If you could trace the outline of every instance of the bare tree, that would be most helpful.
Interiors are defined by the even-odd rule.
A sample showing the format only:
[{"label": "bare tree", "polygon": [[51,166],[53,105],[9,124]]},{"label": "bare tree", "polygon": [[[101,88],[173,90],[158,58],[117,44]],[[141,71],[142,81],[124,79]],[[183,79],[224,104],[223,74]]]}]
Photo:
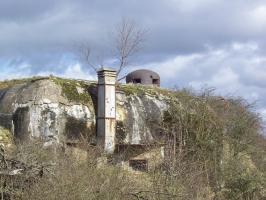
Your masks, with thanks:
[{"label": "bare tree", "polygon": [[144,41],[144,37],[145,31],[137,26],[135,22],[128,19],[123,19],[119,25],[117,27],[115,33],[115,48],[116,58],[118,59],[119,63],[118,70],[117,68],[117,73],[118,75],[128,66],[130,57],[131,57],[137,53],[140,49]]},{"label": "bare tree", "polygon": [[90,43],[85,42],[83,43],[78,44],[77,48],[77,52],[79,59],[91,68],[97,73],[97,71],[101,65],[96,65],[91,62],[91,48],[89,44]]},{"label": "bare tree", "polygon": [[[146,31],[138,26],[133,20],[127,19],[122,19],[120,23],[114,28],[114,31],[111,37],[112,40],[114,40],[114,45],[112,49],[113,52],[114,50],[114,56],[118,63],[116,68],[117,72],[117,77],[120,77],[119,76],[124,69],[128,66],[130,58],[138,52],[141,48],[144,41],[144,37]],[[91,45],[85,42],[80,45],[79,44],[78,50],[79,58],[84,62],[91,68],[96,72],[101,66],[102,68],[102,64],[93,64],[91,61]],[[118,79],[118,81],[123,79],[124,77],[120,78],[116,78]]]}]

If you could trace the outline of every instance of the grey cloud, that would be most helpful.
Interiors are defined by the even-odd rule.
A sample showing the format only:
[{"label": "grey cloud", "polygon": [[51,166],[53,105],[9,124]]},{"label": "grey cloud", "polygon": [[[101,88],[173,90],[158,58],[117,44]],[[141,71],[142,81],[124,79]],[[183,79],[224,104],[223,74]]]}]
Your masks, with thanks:
[{"label": "grey cloud", "polygon": [[36,18],[38,18],[48,13],[54,8],[55,4],[56,1],[50,0],[43,1],[29,0],[22,0],[24,1],[16,0],[4,0],[0,2],[0,21],[7,21],[11,22],[13,21],[17,22],[30,21],[36,20]]},{"label": "grey cloud", "polygon": [[[24,53],[29,54],[29,59],[32,52],[40,51],[41,53],[55,51],[63,53],[66,51],[61,46],[70,46],[74,41],[87,39],[99,52],[107,47],[101,43],[106,41],[107,34],[118,21],[123,16],[135,19],[140,25],[146,27],[149,31],[147,36],[148,40],[143,54],[154,59],[179,54],[186,54],[205,50],[205,44],[216,46],[237,40],[241,41],[254,40],[264,40],[265,27],[259,30],[253,24],[248,13],[263,1],[225,1],[219,0],[214,2],[205,0],[197,1],[174,0],[170,1],[123,1],[113,0],[109,1],[97,0],[93,0],[87,1],[83,0],[35,1],[31,0],[19,1],[11,0],[13,1],[2,1],[0,5],[0,22],[1,34],[0,45],[7,49],[1,53],[7,52],[19,54]],[[158,56],[151,56],[157,54]]]}]

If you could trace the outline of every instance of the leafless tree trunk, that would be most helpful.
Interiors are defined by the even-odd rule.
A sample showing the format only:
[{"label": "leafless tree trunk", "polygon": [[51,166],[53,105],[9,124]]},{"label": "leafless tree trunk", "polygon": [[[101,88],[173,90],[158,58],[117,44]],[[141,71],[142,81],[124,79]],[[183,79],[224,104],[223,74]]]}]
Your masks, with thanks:
[{"label": "leafless tree trunk", "polygon": [[127,19],[123,19],[120,24],[116,27],[115,34],[115,50],[116,56],[119,62],[119,67],[118,65],[117,73],[118,75],[128,66],[130,57],[131,57],[137,53],[140,49],[144,41],[145,30],[138,27],[136,23],[134,21]]},{"label": "leafless tree trunk", "polygon": [[84,43],[80,43],[77,47],[77,50],[78,58],[92,69],[97,73],[97,71],[100,65],[96,65],[91,62],[91,49],[89,43],[85,42]]},{"label": "leafless tree trunk", "polygon": [[[139,51],[144,41],[145,30],[141,28],[132,20],[126,19],[122,19],[120,23],[114,29],[114,31],[111,37],[114,41],[114,46],[112,49],[114,52],[115,59],[116,59],[118,63],[116,68],[117,72],[117,77],[120,77],[119,76],[123,70],[127,67],[129,63],[129,59]],[[93,69],[96,73],[99,68],[103,66],[102,64],[93,64],[91,61],[91,45],[85,42],[78,45],[78,55],[80,60],[84,62],[92,69]],[[118,79],[118,81],[123,79],[124,77],[120,78],[116,78]]]}]

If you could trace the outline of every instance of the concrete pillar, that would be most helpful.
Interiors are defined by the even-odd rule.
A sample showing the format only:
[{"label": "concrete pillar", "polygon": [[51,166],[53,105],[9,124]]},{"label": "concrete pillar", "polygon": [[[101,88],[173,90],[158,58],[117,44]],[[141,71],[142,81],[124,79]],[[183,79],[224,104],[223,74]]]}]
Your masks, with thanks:
[{"label": "concrete pillar", "polygon": [[103,145],[104,149],[107,153],[113,153],[115,149],[115,140],[116,118],[116,99],[115,90],[116,76],[116,72],[114,69],[108,68],[100,68],[98,71],[98,100],[97,123],[97,144],[102,145]]}]

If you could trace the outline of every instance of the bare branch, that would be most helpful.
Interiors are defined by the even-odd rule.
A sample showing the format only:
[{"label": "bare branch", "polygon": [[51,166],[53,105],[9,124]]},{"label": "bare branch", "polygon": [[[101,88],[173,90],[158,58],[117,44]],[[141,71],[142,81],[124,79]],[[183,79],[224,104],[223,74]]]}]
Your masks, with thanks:
[{"label": "bare branch", "polygon": [[78,46],[78,55],[80,60],[85,63],[97,73],[98,67],[93,64],[92,65],[91,58],[91,49],[88,43],[84,42],[86,43],[83,43],[79,45]]},{"label": "bare branch", "polygon": [[[113,48],[115,52],[115,58],[118,62],[118,64],[116,68],[117,70],[117,78],[123,70],[128,66],[130,57],[131,57],[139,51],[144,40],[145,31],[141,28],[137,26],[137,25],[134,21],[127,19],[122,19],[120,23],[119,23],[117,27],[115,27],[113,35],[114,42],[114,46]],[[90,44],[86,42],[82,42],[81,44],[77,45],[77,54],[80,60],[85,63],[96,72],[99,68],[99,67],[103,66],[102,64],[98,64],[96,65],[92,63],[91,58],[91,48]],[[121,80],[125,77],[123,77],[118,80]],[[103,54],[103,52],[100,53]]]},{"label": "bare branch", "polygon": [[135,22],[131,20],[125,19],[123,19],[116,29],[115,36],[115,43],[116,41],[115,49],[116,55],[119,62],[118,70],[117,71],[117,75],[119,75],[123,69],[127,66],[129,62],[129,58],[139,51],[142,43],[144,42],[144,37],[145,31],[137,26]]}]

